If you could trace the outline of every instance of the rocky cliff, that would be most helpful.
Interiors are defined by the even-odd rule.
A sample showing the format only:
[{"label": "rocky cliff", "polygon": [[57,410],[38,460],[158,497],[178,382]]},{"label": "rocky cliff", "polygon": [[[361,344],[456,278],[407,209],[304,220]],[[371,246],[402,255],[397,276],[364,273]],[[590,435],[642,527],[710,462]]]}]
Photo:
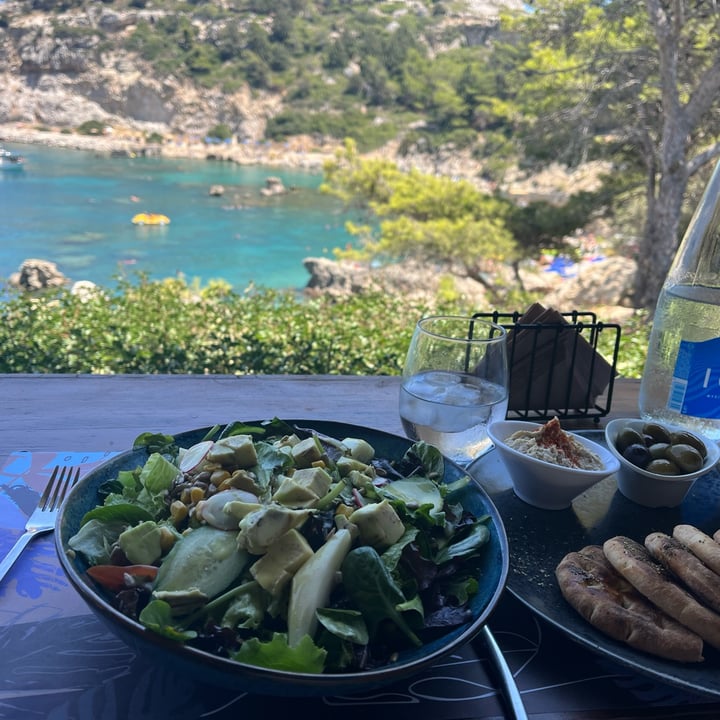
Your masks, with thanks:
[{"label": "rocky cliff", "polygon": [[[158,11],[146,10],[117,11],[100,3],[87,3],[85,8],[58,14],[26,10],[29,3],[7,2],[1,6],[5,16],[11,18],[6,27],[0,27],[0,122],[64,129],[75,128],[89,120],[105,122],[117,132],[159,133],[203,137],[214,124],[223,123],[238,130],[239,135],[250,138],[262,138],[266,118],[280,108],[282,95],[252,91],[246,87],[232,93],[224,93],[217,89],[205,89],[171,75],[159,77],[152,67],[136,54],[118,51],[122,37],[131,32],[141,18],[150,19]],[[59,25],[66,30],[57,32]]]},{"label": "rocky cliff", "polygon": [[[283,106],[283,91],[268,92],[244,86],[235,91],[207,88],[183,79],[182,73],[160,73],[134,52],[121,49],[140,23],[155,24],[159,19],[176,12],[170,3],[116,3],[88,2],[77,5],[39,0],[10,0],[0,4],[0,82],[4,90],[0,97],[0,124],[15,123],[72,129],[91,119],[131,131],[169,133],[176,136],[203,137],[209,128],[221,122],[232,128],[238,138],[253,140],[263,139],[266,120]],[[521,5],[517,0],[469,0],[452,14],[438,20],[437,37],[448,27],[468,44],[484,43],[497,25],[498,6]],[[189,16],[200,37],[211,44],[223,31],[223,19],[216,20],[213,13],[193,13]],[[243,10],[240,23],[244,29],[256,21],[271,27],[272,19]],[[416,1],[397,3],[402,13],[428,14],[427,4]],[[229,3],[218,3],[226,10]]]},{"label": "rocky cliff", "polygon": [[[285,107],[284,91],[268,92],[242,84],[234,92],[190,82],[181,72],[161,74],[137,53],[124,49],[127,40],[143,22],[153,24],[169,12],[161,8],[167,3],[117,3],[89,2],[63,12],[54,8],[63,4],[51,0],[5,0],[0,6],[0,142],[30,142],[69,148],[113,152],[152,152],[166,155],[229,160],[244,164],[285,165],[318,169],[340,143],[330,138],[299,136],[282,143],[268,143],[265,139],[266,123]],[[454,11],[438,18],[433,30],[438,44],[432,52],[440,52],[447,37],[472,45],[484,44],[498,28],[498,7],[522,7],[520,0],[470,0],[452,5]],[[471,149],[441,148],[431,154],[398,155],[399,140],[388,143],[376,152],[396,160],[400,168],[467,178],[489,191],[492,187],[483,180],[483,166]],[[512,196],[553,198],[596,186],[598,168],[591,164],[571,173],[555,166],[542,178],[508,170],[503,189]],[[222,22],[208,17],[192,16],[200,37],[210,40],[222,32]],[[203,141],[209,129],[221,124],[233,130],[234,136],[231,143],[207,147]],[[74,131],[89,120],[106,125],[106,133],[100,136],[84,135]],[[407,0],[398,12],[427,13],[426,3]],[[148,148],[147,137],[163,138]],[[243,24],[258,19],[249,13]]]}]

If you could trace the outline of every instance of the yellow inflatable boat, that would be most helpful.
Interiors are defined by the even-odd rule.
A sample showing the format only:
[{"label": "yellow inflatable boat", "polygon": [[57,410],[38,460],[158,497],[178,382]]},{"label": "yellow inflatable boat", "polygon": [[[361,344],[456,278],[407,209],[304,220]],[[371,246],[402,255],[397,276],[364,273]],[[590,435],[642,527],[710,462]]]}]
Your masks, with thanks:
[{"label": "yellow inflatable boat", "polygon": [[138,225],[166,225],[170,223],[170,219],[166,215],[154,213],[149,213],[143,212],[135,215],[132,219],[132,223]]}]

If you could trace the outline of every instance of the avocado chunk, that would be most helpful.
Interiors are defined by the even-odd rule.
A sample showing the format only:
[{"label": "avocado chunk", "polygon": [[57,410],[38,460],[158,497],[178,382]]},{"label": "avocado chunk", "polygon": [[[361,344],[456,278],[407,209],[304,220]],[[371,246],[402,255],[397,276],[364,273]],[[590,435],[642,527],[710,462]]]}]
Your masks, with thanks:
[{"label": "avocado chunk", "polygon": [[400,518],[389,501],[385,499],[378,503],[371,503],[356,510],[350,515],[349,520],[358,527],[361,543],[379,549],[387,548],[397,542],[405,532],[405,528]]},{"label": "avocado chunk", "polygon": [[278,503],[290,507],[313,507],[319,499],[327,493],[332,482],[332,477],[321,467],[297,469],[291,476],[284,477],[278,489],[273,496],[273,500]]},{"label": "avocado chunk", "polygon": [[324,451],[319,439],[315,436],[311,436],[299,442],[292,447],[292,455],[297,468],[309,468],[315,463],[319,462],[323,459]]},{"label": "avocado chunk", "polygon": [[122,532],[118,539],[119,546],[131,564],[139,564],[150,565],[156,562],[162,555],[162,547],[161,543],[162,531],[154,521],[147,520]]},{"label": "avocado chunk", "polygon": [[318,623],[316,615],[317,608],[325,607],[330,598],[331,592],[336,582],[336,576],[340,569],[343,561],[351,549],[357,530],[349,524],[330,535],[324,544],[305,562],[292,579],[288,609],[288,646],[295,647],[305,635],[314,636]]},{"label": "avocado chunk", "polygon": [[374,472],[370,466],[360,460],[350,457],[345,456],[340,458],[336,461],[336,467],[341,476],[342,477],[346,477],[354,471],[363,473],[364,474],[369,474]]},{"label": "avocado chunk", "polygon": [[351,438],[350,437],[343,439],[342,444],[347,447],[350,452],[350,456],[354,459],[366,464],[368,464],[374,459],[375,451],[372,445],[365,440],[360,438]]},{"label": "avocado chunk", "polygon": [[301,526],[312,514],[312,510],[306,509],[292,509],[273,503],[246,515],[239,523],[239,532],[237,536],[238,547],[256,555],[265,554],[277,539],[290,530]]},{"label": "avocado chunk", "polygon": [[252,436],[240,434],[223,438],[215,442],[208,454],[207,459],[213,462],[216,462],[225,467],[230,466],[247,469],[257,465],[258,459]]},{"label": "avocado chunk", "polygon": [[296,529],[291,529],[270,546],[267,553],[261,557],[251,566],[250,571],[256,581],[267,591],[274,596],[278,596],[302,565],[313,555],[313,551],[306,539]]},{"label": "avocado chunk", "polygon": [[208,525],[202,525],[186,533],[175,544],[164,560],[158,573],[155,586],[155,591],[190,591],[196,588],[209,598],[213,598],[227,588],[240,574],[248,563],[248,553],[238,548],[235,532],[220,530]]}]

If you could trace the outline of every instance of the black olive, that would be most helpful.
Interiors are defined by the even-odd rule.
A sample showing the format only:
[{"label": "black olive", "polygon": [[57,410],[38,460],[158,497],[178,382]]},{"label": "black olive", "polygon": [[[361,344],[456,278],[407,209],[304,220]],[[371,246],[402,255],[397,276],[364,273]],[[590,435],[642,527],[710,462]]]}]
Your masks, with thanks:
[{"label": "black olive", "polygon": [[627,447],[622,454],[624,458],[637,467],[644,468],[649,464],[652,458],[651,457],[649,449],[642,443],[634,443]]}]

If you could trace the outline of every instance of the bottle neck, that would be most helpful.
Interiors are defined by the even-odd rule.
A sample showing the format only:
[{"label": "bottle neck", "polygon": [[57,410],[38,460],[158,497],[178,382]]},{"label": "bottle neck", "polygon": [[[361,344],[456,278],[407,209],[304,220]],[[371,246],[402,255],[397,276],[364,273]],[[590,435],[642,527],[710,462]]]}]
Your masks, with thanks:
[{"label": "bottle neck", "polygon": [[666,285],[695,285],[710,288],[720,288],[720,162],[718,162],[679,247],[668,274]]}]

